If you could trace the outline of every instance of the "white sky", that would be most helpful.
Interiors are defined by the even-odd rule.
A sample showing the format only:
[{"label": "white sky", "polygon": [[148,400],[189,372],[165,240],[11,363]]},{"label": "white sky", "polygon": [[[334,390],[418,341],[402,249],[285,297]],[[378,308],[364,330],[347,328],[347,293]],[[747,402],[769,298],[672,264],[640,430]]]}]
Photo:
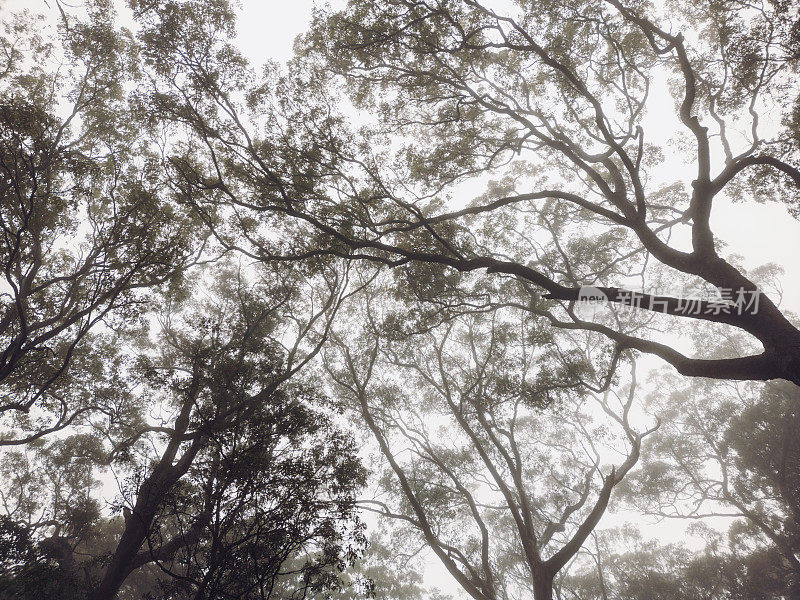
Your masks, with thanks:
[{"label": "white sky", "polygon": [[314,4],[313,0],[241,0],[242,4],[239,23],[239,48],[256,64],[263,62],[268,58],[284,61],[291,57],[294,38],[306,29],[310,21]]}]

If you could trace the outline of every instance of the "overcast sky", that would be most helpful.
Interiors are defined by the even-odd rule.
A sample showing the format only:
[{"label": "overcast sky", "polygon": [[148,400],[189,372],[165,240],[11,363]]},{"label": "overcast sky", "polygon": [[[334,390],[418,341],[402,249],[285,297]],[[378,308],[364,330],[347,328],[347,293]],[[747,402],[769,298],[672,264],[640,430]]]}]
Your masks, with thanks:
[{"label": "overcast sky", "polygon": [[293,43],[296,36],[306,29],[310,21],[314,4],[314,0],[292,0],[288,1],[270,0],[241,0],[239,27],[240,48],[253,62],[260,63],[270,58],[284,61],[291,56]]}]

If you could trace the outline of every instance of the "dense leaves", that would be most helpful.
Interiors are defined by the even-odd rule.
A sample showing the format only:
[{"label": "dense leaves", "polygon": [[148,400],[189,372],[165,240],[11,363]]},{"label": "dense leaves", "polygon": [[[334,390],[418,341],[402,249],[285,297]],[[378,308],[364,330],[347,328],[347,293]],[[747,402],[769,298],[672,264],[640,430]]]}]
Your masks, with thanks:
[{"label": "dense leaves", "polygon": [[95,333],[105,326],[119,327],[136,319],[153,286],[174,281],[191,261],[200,234],[194,217],[171,201],[153,139],[143,136],[126,97],[137,76],[135,48],[128,32],[115,29],[106,3],[89,4],[85,22],[65,16],[56,27],[59,44],[41,39],[37,21],[22,16],[6,22],[2,41],[6,60],[0,85],[0,197],[2,203],[0,249],[3,283],[0,292],[0,397],[5,429],[2,443],[17,443],[62,428],[104,405],[94,383],[71,376],[76,372],[97,372],[103,370],[91,345],[104,345]]}]

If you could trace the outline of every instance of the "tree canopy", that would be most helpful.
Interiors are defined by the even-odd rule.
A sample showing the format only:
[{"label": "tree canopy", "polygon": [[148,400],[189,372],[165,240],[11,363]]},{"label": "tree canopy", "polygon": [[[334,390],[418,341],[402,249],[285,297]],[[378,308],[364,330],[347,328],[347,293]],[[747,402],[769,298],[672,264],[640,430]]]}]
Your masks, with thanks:
[{"label": "tree canopy", "polygon": [[[3,11],[0,60],[0,260],[0,598],[415,598],[435,594],[418,574],[404,581],[401,565],[440,564],[456,598],[493,599],[800,598],[800,450],[797,446],[800,331],[791,298],[782,306],[780,265],[755,265],[731,252],[715,228],[722,212],[744,221],[753,202],[779,204],[788,223],[800,215],[800,13],[790,1],[593,1],[357,0],[316,9],[288,64],[253,65],[237,45],[236,7],[223,0],[86,0],[74,6],[58,1],[37,11]],[[693,523],[694,547],[648,539],[647,518]]]}]

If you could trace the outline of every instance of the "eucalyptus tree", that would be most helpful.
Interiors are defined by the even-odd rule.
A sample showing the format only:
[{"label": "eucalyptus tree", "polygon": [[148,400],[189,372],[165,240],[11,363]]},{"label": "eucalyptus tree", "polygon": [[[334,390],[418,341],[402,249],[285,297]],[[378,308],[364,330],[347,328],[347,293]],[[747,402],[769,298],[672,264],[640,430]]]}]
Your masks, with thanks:
[{"label": "eucalyptus tree", "polygon": [[146,435],[166,435],[162,448],[148,468],[146,455],[140,458],[132,493],[122,498],[127,508],[124,531],[92,598],[111,598],[132,570],[153,561],[176,577],[178,588],[196,598],[215,598],[234,591],[243,598],[271,593],[288,558],[303,550],[311,555],[315,543],[320,543],[318,564],[313,560],[299,567],[307,576],[306,586],[324,586],[330,579],[317,580],[332,565],[345,558],[346,549],[337,545],[349,533],[338,528],[353,517],[352,495],[362,480],[352,441],[337,431],[323,411],[319,390],[296,379],[298,372],[319,352],[346,290],[346,282],[333,266],[325,270],[326,284],[311,292],[302,277],[282,269],[274,276],[267,272],[251,285],[240,272],[219,275],[209,300],[190,302],[167,320],[163,336],[164,351],[144,366],[156,394],[160,390],[175,405],[170,425],[141,426],[111,448],[111,453],[126,453]]},{"label": "eucalyptus tree", "polygon": [[[627,349],[657,355],[684,375],[741,380],[786,379],[800,383],[800,331],[746,270],[725,256],[713,231],[712,207],[733,197],[762,199],[769,196],[795,209],[799,182],[793,77],[798,57],[795,14],[785,3],[674,3],[669,12],[643,2],[630,5],[615,0],[572,3],[510,2],[501,7],[473,1],[352,0],[343,11],[320,11],[290,78],[248,76],[230,50],[219,51],[216,62],[203,62],[184,52],[167,65],[190,85],[191,93],[162,92],[163,112],[193,132],[195,159],[174,160],[189,197],[222,242],[264,260],[332,254],[394,266],[427,264],[426,272],[478,272],[519,281],[532,311],[562,328],[592,330],[618,352]],[[657,333],[683,323],[714,337],[729,326],[750,334],[753,344],[741,356],[722,358],[684,354]],[[630,311],[638,322],[648,320],[652,331],[635,331],[616,314],[588,319],[573,307],[590,285],[619,313]],[[674,123],[674,139],[686,164],[666,159],[665,142],[647,128],[657,111],[663,123]],[[343,124],[338,95],[366,117],[355,136]],[[155,28],[175,44],[181,37],[162,15]],[[667,284],[704,288],[700,297],[687,299]],[[308,233],[282,238],[263,234],[266,228]],[[673,113],[663,107],[663,85],[675,98]],[[236,218],[222,222],[217,216],[223,207]]]},{"label": "eucalyptus tree", "polygon": [[[269,64],[259,76],[234,48],[225,3],[132,3],[144,25],[141,39],[157,74],[146,102],[152,119],[182,132],[182,142],[169,148],[170,171],[183,203],[195,209],[220,245],[260,261],[324,261],[330,255],[390,268],[404,307],[386,324],[385,337],[441,331],[454,318],[477,318],[489,306],[513,308],[520,325],[533,316],[548,325],[552,344],[537,379],[545,390],[569,389],[607,391],[628,351],[658,355],[683,375],[729,380],[800,380],[800,330],[760,286],[759,271],[749,273],[725,253],[712,228],[712,206],[734,199],[773,197],[795,211],[798,185],[796,103],[797,29],[792,8],[782,3],[673,4],[669,11],[644,3],[609,1],[484,4],[474,1],[352,0],[343,11],[320,11],[287,75]],[[385,405],[402,412],[401,404],[381,395],[369,399],[360,363],[379,381],[390,364],[381,344],[354,352],[363,342],[347,339],[342,350],[354,367],[348,376],[332,373],[364,399],[361,413],[378,442],[394,432],[427,459],[440,449],[424,436],[418,440]],[[466,551],[424,520],[441,507],[429,493],[421,500],[412,486],[397,489],[412,505],[408,515],[464,588],[477,597],[499,594],[492,559],[472,554],[482,537]],[[545,598],[553,576],[537,543],[543,530],[516,530],[526,542],[528,578]],[[734,357],[703,352],[701,339],[723,339],[733,329],[751,336]],[[655,114],[673,125],[678,157],[666,161],[664,142],[651,128]],[[427,358],[413,356],[419,365],[457,350],[452,339],[446,345],[430,344]],[[665,333],[694,332],[694,350],[680,352]],[[587,311],[578,300],[598,295],[609,302],[603,310]],[[585,528],[562,547],[576,550],[594,523],[588,516]],[[447,368],[426,383],[433,391],[454,376]],[[363,125],[354,132],[343,115],[358,110]],[[507,383],[521,398],[527,391],[519,379]],[[662,103],[665,86],[676,101],[667,111]],[[600,491],[612,488],[617,474],[604,476]],[[211,18],[212,27],[194,27],[198,15]],[[699,289],[698,297],[681,296],[679,287]],[[431,459],[435,476],[450,477]],[[487,536],[503,530],[485,522]],[[469,499],[456,488],[468,513]],[[393,469],[399,481],[405,464]],[[426,420],[420,407],[414,422]],[[504,502],[513,513],[516,498]],[[388,440],[382,450],[395,455]]]},{"label": "eucalyptus tree", "polygon": [[[166,598],[313,594],[339,585],[339,572],[357,557],[363,541],[351,500],[363,479],[351,439],[335,425],[319,388],[299,380],[299,372],[318,352],[346,291],[346,270],[330,259],[293,270],[264,266],[232,275],[218,262],[212,291],[186,274],[204,253],[202,221],[184,200],[187,189],[176,176],[190,161],[162,160],[170,148],[191,148],[191,140],[167,136],[171,120],[153,119],[148,90],[165,72],[145,23],[140,40],[115,26],[112,3],[99,0],[73,8],[57,5],[61,16],[54,30],[26,14],[4,21],[2,91],[2,247],[3,272],[0,371],[5,418],[2,443],[24,447],[4,453],[2,497],[8,544],[0,578],[4,597],[68,596],[111,599],[130,582],[123,594],[156,593]],[[223,2],[184,15],[179,24],[194,33],[180,39],[199,60],[213,57],[204,33],[231,25]],[[115,505],[125,518],[109,518],[98,488],[98,473],[109,468],[124,481]],[[163,308],[159,346],[146,349],[158,308]],[[303,284],[322,279],[318,288]]]},{"label": "eucalyptus tree", "polygon": [[[389,298],[368,295],[365,311],[370,325],[365,329],[337,333],[326,354],[326,367],[347,405],[359,416],[379,446],[385,472],[378,473],[382,493],[360,502],[361,507],[394,521],[430,550],[467,594],[478,600],[530,597],[552,599],[554,577],[573,559],[606,510],[613,491],[638,461],[642,440],[654,430],[652,423],[636,425],[634,402],[636,395],[635,367],[627,390],[610,391],[605,373],[592,375],[584,357],[563,356],[548,330],[518,307],[497,305],[451,317],[443,324],[407,335],[397,329]],[[586,393],[594,378],[597,393]]]},{"label": "eucalyptus tree", "polygon": [[[353,439],[332,420],[330,406],[318,388],[297,375],[319,350],[345,292],[341,273],[331,266],[325,285],[312,293],[299,275],[286,269],[258,274],[227,269],[216,275],[214,286],[198,285],[193,298],[165,302],[159,339],[128,366],[126,378],[115,383],[129,392],[118,413],[94,415],[91,431],[80,430],[68,438],[39,443],[40,450],[6,454],[7,483],[2,487],[5,519],[26,535],[40,559],[5,563],[0,594],[36,598],[48,583],[31,580],[30,572],[49,570],[60,591],[76,598],[152,597],[175,598],[251,598],[311,595],[340,586],[340,572],[360,555],[364,538],[355,512],[354,495],[365,479]],[[110,467],[121,485],[112,505],[124,517],[109,520],[100,502],[97,477],[102,466]]]},{"label": "eucalyptus tree", "polygon": [[636,528],[626,527],[621,529],[601,532],[584,552],[590,558],[570,566],[570,573],[558,582],[560,597],[566,600],[650,600],[676,598],[691,600],[721,600],[726,599],[749,600],[797,597],[793,591],[779,553],[772,548],[752,548],[752,541],[746,533],[739,532],[726,536],[712,530],[700,531],[706,539],[705,549],[694,551],[679,543],[659,544],[657,540],[644,541]]},{"label": "eucalyptus tree", "polygon": [[716,517],[736,518],[731,527],[732,535],[738,536],[739,558],[746,558],[749,543],[752,555],[773,555],[774,569],[790,597],[800,596],[800,448],[796,431],[799,416],[797,388],[786,382],[772,382],[758,387],[751,384],[721,385],[701,380],[690,386],[664,382],[662,389],[673,391],[652,396],[649,409],[662,416],[665,424],[650,440],[641,471],[633,475],[628,496],[633,505],[645,513],[668,519],[695,520]]},{"label": "eucalyptus tree", "polygon": [[[343,207],[341,220],[352,219],[358,235],[348,234],[324,216],[318,219],[329,235],[389,262],[425,261],[464,271],[480,269],[517,278],[542,295],[534,309],[564,327],[578,327],[602,333],[618,347],[656,354],[683,374],[725,379],[800,379],[799,330],[743,270],[722,256],[712,228],[711,207],[736,189],[746,197],[768,195],[795,208],[798,188],[796,117],[797,89],[792,84],[798,57],[797,15],[787,4],[768,2],[758,6],[735,2],[704,5],[676,2],[665,11],[647,3],[601,2],[483,4],[477,1],[429,2],[412,0],[355,2],[342,11],[319,15],[316,29],[306,38],[310,56],[323,58],[322,69],[340,73],[356,105],[380,115],[376,131],[409,136],[399,153],[399,177],[383,170],[379,157],[366,170],[363,189],[348,198],[358,201],[358,211]],[[610,302],[674,317],[736,327],[752,335],[764,351],[723,359],[688,357],[651,337],[634,335],[617,324],[582,318],[569,305],[580,298],[582,285],[597,287]],[[687,163],[677,175],[655,137],[647,132],[647,110],[665,111],[652,92],[660,77],[668,79],[673,97],[675,135]],[[664,285],[647,266],[650,261],[662,265],[671,278],[686,278],[717,290],[718,301],[687,306],[681,298],[658,292]],[[469,206],[449,212],[440,206],[449,186],[480,173],[498,180]],[[763,125],[763,113],[773,110],[786,122]],[[643,278],[644,294],[630,291],[631,276]],[[747,174],[757,174],[753,190],[746,189]],[[476,222],[491,230],[484,236],[475,233]],[[673,241],[683,235],[689,246]]]},{"label": "eucalyptus tree", "polygon": [[102,340],[92,333],[134,323],[152,287],[177,281],[200,246],[196,217],[172,202],[153,139],[142,132],[141,122],[129,103],[129,95],[140,74],[136,46],[130,33],[115,26],[111,3],[100,0],[87,2],[81,11],[62,12],[57,25],[23,12],[17,15],[4,12],[0,48],[0,179],[0,405],[4,428],[0,444],[21,444],[64,427],[104,407],[103,393],[89,374],[103,375]]},{"label": "eucalyptus tree", "polygon": [[[642,435],[627,420],[633,401],[623,399],[619,415],[600,397],[627,448],[618,468],[603,475],[602,458],[577,456],[550,419],[562,416],[583,433],[582,393],[615,390],[615,370],[633,351],[658,355],[684,375],[730,380],[800,379],[800,332],[754,275],[723,255],[711,223],[712,206],[730,198],[772,195],[796,210],[798,105],[792,81],[798,57],[796,15],[787,3],[675,3],[669,8],[616,0],[557,3],[395,0],[352,0],[343,11],[320,12],[288,74],[269,64],[259,74],[233,45],[233,12],[226,1],[131,0],[138,36],[115,32],[104,19],[108,5],[93,3],[88,27],[64,20],[67,62],[87,67],[49,85],[45,66],[23,77],[16,43],[6,42],[8,105],[8,165],[44,165],[45,177],[22,167],[3,176],[6,281],[0,335],[7,335],[9,410],[19,413],[17,441],[28,441],[86,415],[137,404],[96,383],[127,368],[81,352],[95,323],[133,317],[147,287],[178,279],[196,244],[193,219],[199,219],[221,249],[263,263],[295,262],[298,275],[330,275],[332,256],[391,268],[401,310],[361,340],[342,340],[344,374],[334,366],[331,373],[349,390],[395,474],[408,516],[463,587],[476,597],[495,597],[528,580],[546,598],[555,573],[580,546],[604,510],[612,490],[637,459]],[[195,539],[194,530],[242,531],[253,518],[249,499],[225,522],[158,512],[185,496],[196,509],[213,501],[209,489],[239,489],[214,465],[245,432],[192,395],[217,398],[218,363],[190,363],[175,347],[173,372],[156,388],[187,416],[162,430],[149,428],[116,450],[129,459],[137,440],[164,438],[130,491],[130,513],[96,594],[117,590],[148,544],[147,556],[198,594],[216,586],[252,583],[249,557],[226,549],[222,535]],[[661,337],[684,326],[709,339],[736,328],[752,336],[736,357],[685,354]],[[655,90],[666,81],[674,97],[675,139],[688,163],[675,184],[676,163],[664,159],[663,143],[649,128]],[[425,433],[425,411],[437,406],[464,452],[450,456]],[[549,466],[550,486],[528,488],[518,473],[529,457]],[[508,377],[503,351],[540,367],[534,376]],[[462,477],[481,471],[483,489],[504,499],[484,507]],[[474,522],[474,535],[463,548],[448,516],[466,514]],[[521,345],[500,349],[516,326],[535,333],[527,359]],[[705,288],[699,299],[658,292],[667,283]],[[586,294],[605,298],[609,307],[589,313],[577,302]],[[59,92],[67,99],[81,116],[57,120]],[[392,445],[398,438],[418,458],[401,465]],[[353,107],[367,117],[356,133],[343,116]],[[87,379],[69,379],[69,364],[79,361]],[[508,542],[509,563],[499,561],[497,540]],[[441,497],[415,486],[419,480],[435,484]],[[49,207],[50,224],[43,230],[37,212]],[[392,372],[410,384],[391,390]],[[518,458],[513,449],[542,438]],[[364,391],[376,382],[382,385],[373,399]],[[154,139],[166,139],[157,156],[152,153]],[[135,65],[144,75],[134,90]],[[231,578],[245,564],[248,577]],[[251,500],[264,490],[253,482]],[[503,315],[496,330],[491,315]]]}]

